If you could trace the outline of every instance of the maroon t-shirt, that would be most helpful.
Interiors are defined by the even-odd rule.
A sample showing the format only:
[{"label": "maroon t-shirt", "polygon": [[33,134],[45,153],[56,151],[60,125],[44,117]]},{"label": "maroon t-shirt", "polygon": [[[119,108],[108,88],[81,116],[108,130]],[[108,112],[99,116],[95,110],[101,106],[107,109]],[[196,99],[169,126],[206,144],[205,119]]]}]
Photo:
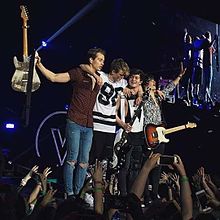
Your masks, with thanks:
[{"label": "maroon t-shirt", "polygon": [[93,127],[93,114],[92,116],[93,109],[96,99],[96,97],[100,88],[96,83],[94,88],[92,90],[92,80],[90,76],[88,76],[88,73],[84,72],[81,68],[77,67],[70,70],[67,72],[69,73],[73,89],[72,92],[72,96],[70,104],[68,111],[68,118],[78,124],[82,126],[89,127]]}]

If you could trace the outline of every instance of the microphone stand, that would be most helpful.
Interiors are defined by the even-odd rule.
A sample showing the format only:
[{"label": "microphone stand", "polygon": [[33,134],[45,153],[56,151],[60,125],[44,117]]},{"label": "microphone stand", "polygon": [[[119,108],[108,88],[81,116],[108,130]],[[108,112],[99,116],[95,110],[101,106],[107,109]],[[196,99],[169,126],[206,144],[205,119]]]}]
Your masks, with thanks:
[{"label": "microphone stand", "polygon": [[29,123],[30,114],[31,102],[32,85],[33,79],[34,64],[35,56],[35,51],[34,49],[30,57],[29,67],[28,78],[26,92],[26,100],[23,113],[24,127],[28,127]]}]

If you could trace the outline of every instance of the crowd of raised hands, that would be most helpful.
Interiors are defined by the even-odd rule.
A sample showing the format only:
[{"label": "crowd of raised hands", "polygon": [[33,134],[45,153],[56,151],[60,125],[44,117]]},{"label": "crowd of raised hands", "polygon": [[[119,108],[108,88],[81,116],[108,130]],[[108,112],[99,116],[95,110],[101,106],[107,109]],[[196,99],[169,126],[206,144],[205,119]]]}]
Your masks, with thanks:
[{"label": "crowd of raised hands", "polygon": [[[220,209],[220,192],[218,187],[214,182],[211,177],[211,175],[205,172],[205,168],[204,167],[200,167],[197,171],[192,177],[192,183],[194,188],[196,192],[203,190],[204,193],[207,198],[207,206],[211,207],[212,209],[216,210]],[[198,205],[201,211],[202,208],[199,203]]]},{"label": "crowd of raised hands", "polygon": [[30,214],[32,213],[38,201],[40,201],[37,207],[39,209],[45,207],[54,200],[54,196],[57,190],[52,188],[50,184],[49,182],[48,184],[48,175],[53,172],[52,171],[50,167],[46,167],[43,171],[43,173],[39,172],[39,166],[35,165],[34,165],[24,178],[22,179],[17,191],[21,193],[22,191],[31,179],[33,179],[35,183],[34,184],[33,189],[25,199],[26,201],[26,211],[29,215]]},{"label": "crowd of raised hands", "polygon": [[[186,201],[188,208],[191,207],[193,219],[219,219],[220,201],[220,190],[217,183],[218,179],[213,181],[210,174],[206,173],[204,167],[201,166],[187,181],[189,181],[190,186],[191,196],[192,203],[191,205]],[[162,172],[160,181],[160,185],[167,185],[167,193],[162,199],[166,201],[173,201],[176,207],[176,210],[182,211],[181,208],[181,197],[181,175],[175,172],[175,170],[169,169],[171,170],[166,172],[164,171]],[[183,203],[182,207],[183,208]],[[188,194],[189,197],[189,193]]]},{"label": "crowd of raised hands", "polygon": [[[161,216],[165,214],[157,210],[156,214],[151,208],[143,209],[142,206],[142,200],[148,177],[152,169],[157,166],[157,162],[161,154],[151,154],[144,164],[139,174],[135,180],[132,186],[131,190],[127,196],[123,198],[117,195],[110,195],[109,186],[103,178],[103,168],[101,162],[97,161],[95,167],[91,172],[92,184],[94,200],[94,209],[95,213],[104,218],[102,219],[116,219],[115,215],[116,216],[125,216],[121,213],[125,213],[126,219],[162,219]],[[161,202],[160,206],[162,211],[170,202],[175,205],[176,209],[176,213],[171,213],[170,217],[165,218],[168,219],[192,219],[193,215],[193,205],[191,193],[190,183],[188,178],[182,161],[180,157],[177,154],[178,162],[172,165],[172,170],[176,170],[176,173],[167,174],[163,171],[161,178],[161,182],[167,185],[170,192],[170,198],[161,198]],[[81,195],[85,195],[85,193],[91,190],[88,181],[81,192]],[[174,199],[172,191],[176,190],[178,192]],[[172,187],[174,190],[170,190]],[[118,200],[120,197],[120,203]]]},{"label": "crowd of raised hands", "polygon": [[[104,179],[105,170],[101,161],[96,161],[95,165],[90,171],[90,175],[86,180],[84,186],[81,190],[77,198],[71,199],[59,199],[57,196],[57,189],[54,189],[48,180],[48,176],[52,173],[51,167],[46,167],[40,172],[40,167],[35,164],[20,182],[15,190],[4,184],[0,185],[0,213],[1,219],[28,219],[32,220],[37,219],[57,220],[62,219],[118,219],[147,219],[151,220],[156,219],[181,219],[185,220],[198,219],[203,215],[210,215],[214,219],[213,211],[220,209],[220,192],[217,185],[215,184],[210,175],[206,173],[204,167],[200,167],[192,177],[188,177],[183,162],[179,156],[175,155],[178,160],[165,168],[161,174],[159,193],[160,198],[157,203],[152,204],[148,207],[142,208],[143,197],[149,175],[151,171],[154,167],[158,166],[157,161],[161,154],[151,154],[144,164],[133,184],[131,190],[126,197],[123,198],[118,195],[111,195],[110,184]],[[87,193],[93,194],[94,204],[92,207],[86,207],[83,202]],[[207,199],[207,205],[208,209],[204,209],[203,205],[199,199],[197,192],[204,192]],[[25,188],[32,189],[27,192]],[[120,199],[120,204],[117,203]]]}]

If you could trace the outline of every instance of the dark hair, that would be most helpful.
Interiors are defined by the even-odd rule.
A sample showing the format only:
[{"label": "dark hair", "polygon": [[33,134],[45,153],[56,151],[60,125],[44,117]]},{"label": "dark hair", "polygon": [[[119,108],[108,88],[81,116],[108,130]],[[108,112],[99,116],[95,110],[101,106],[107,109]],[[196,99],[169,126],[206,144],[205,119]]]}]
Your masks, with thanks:
[{"label": "dark hair", "polygon": [[144,84],[147,84],[149,81],[154,80],[155,80],[155,79],[154,75],[150,74],[147,74],[145,75]]},{"label": "dark hair", "polygon": [[139,75],[140,76],[140,80],[143,81],[144,75],[144,74],[143,70],[136,68],[132,68],[130,71],[129,79],[132,75]]},{"label": "dark hair", "polygon": [[103,49],[94,47],[95,48],[90,48],[88,51],[87,56],[87,60],[88,62],[90,58],[95,59],[97,55],[97,53],[100,53],[104,55],[105,57],[106,53],[104,49],[103,51]]}]

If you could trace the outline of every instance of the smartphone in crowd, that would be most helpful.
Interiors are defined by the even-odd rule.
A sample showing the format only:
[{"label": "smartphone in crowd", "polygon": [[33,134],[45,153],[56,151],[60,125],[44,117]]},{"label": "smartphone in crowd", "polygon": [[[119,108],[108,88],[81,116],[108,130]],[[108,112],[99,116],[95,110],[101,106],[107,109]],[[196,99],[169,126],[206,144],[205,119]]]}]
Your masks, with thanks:
[{"label": "smartphone in crowd", "polygon": [[171,165],[174,163],[177,163],[178,162],[178,158],[176,156],[168,155],[161,155],[158,160],[157,163],[159,165],[164,165],[162,166]]},{"label": "smartphone in crowd", "polygon": [[204,212],[205,212],[209,211],[213,208],[209,207],[208,202],[208,198],[207,198],[205,190],[202,190],[198,191],[195,193],[198,200],[201,211]]}]

